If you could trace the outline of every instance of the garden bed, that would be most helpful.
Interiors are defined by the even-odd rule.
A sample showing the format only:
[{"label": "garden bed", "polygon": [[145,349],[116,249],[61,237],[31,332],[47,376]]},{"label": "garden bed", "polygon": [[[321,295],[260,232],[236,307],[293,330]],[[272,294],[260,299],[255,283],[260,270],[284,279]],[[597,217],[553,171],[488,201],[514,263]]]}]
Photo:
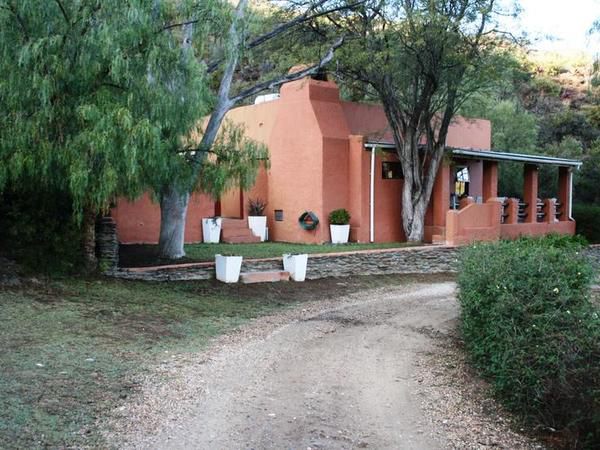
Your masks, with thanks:
[{"label": "garden bed", "polygon": [[285,253],[297,254],[302,253],[312,254],[317,253],[327,253],[350,252],[365,250],[403,248],[414,245],[406,242],[382,243],[352,243],[340,245],[326,244],[300,244],[277,242],[266,242],[262,243],[242,244],[190,244],[185,246],[186,257],[174,261],[158,258],[158,245],[133,244],[120,246],[119,259],[121,267],[144,267],[159,266],[177,263],[181,264],[185,263],[214,261],[214,254],[234,254],[249,259],[258,259],[280,257]]}]

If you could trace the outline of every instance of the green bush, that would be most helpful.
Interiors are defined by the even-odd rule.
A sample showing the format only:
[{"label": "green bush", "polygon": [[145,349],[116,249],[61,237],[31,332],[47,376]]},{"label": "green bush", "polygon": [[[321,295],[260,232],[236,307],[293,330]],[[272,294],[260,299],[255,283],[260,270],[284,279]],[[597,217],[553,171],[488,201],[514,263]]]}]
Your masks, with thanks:
[{"label": "green bush", "polygon": [[329,217],[329,223],[333,225],[345,225],[349,224],[351,216],[349,212],[345,209],[341,208],[342,209],[337,209],[330,212]]},{"label": "green bush", "polygon": [[463,251],[458,281],[463,334],[466,347],[479,371],[490,380],[496,393],[507,405],[526,419],[564,431],[574,439],[580,448],[591,448],[594,442],[600,442],[600,321],[597,309],[590,302],[590,283],[592,272],[588,261],[582,254],[584,240],[552,236],[544,239],[521,239],[515,241],[473,245]]},{"label": "green bush", "polygon": [[577,233],[583,235],[590,243],[600,243],[600,206],[587,204],[573,204],[573,216],[576,221],[576,225]]},{"label": "green bush", "polygon": [[81,266],[81,230],[73,218],[72,201],[68,195],[51,189],[41,187],[36,190],[22,189],[18,190],[8,189],[0,193],[0,249],[3,254],[15,259],[26,268],[32,271],[50,274],[61,274],[77,272]]}]

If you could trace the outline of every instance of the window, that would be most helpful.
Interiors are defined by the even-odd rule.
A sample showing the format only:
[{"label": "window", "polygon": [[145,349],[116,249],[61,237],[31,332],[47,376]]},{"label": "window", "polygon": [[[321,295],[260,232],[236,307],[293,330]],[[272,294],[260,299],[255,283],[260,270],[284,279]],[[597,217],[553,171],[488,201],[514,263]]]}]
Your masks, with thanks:
[{"label": "window", "polygon": [[275,221],[282,221],[284,220],[283,215],[283,210],[276,210],[275,209],[274,214]]},{"label": "window", "polygon": [[382,179],[402,179],[402,168],[400,162],[382,162]]}]

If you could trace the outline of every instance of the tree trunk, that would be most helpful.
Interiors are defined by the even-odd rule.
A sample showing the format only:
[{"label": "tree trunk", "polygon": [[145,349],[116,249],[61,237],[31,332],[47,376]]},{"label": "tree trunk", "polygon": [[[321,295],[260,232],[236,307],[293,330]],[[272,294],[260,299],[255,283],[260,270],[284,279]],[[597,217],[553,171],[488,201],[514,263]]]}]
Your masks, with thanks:
[{"label": "tree trunk", "polygon": [[83,213],[82,232],[82,248],[84,268],[85,272],[89,274],[95,272],[98,266],[98,261],[96,255],[96,235],[95,231],[96,219],[96,212],[90,209],[85,209]]},{"label": "tree trunk", "polygon": [[[407,241],[412,242],[422,242],[424,238],[425,215],[429,201],[425,201],[424,197],[421,197],[416,203],[412,205],[412,213],[410,217],[405,217],[404,207],[403,210],[403,225],[404,223]],[[411,223],[407,230],[406,223]]]},{"label": "tree trunk", "polygon": [[161,224],[159,242],[159,257],[167,259],[179,259],[185,256],[184,246],[185,238],[185,225],[190,193],[184,192],[174,186],[169,186],[162,191],[160,200],[161,218]]}]

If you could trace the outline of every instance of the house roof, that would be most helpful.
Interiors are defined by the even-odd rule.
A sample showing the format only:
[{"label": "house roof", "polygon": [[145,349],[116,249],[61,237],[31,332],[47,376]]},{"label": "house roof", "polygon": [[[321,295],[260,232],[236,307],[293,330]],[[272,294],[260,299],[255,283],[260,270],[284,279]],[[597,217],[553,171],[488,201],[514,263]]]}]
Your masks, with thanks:
[{"label": "house roof", "polygon": [[458,156],[470,159],[479,159],[497,161],[509,161],[543,165],[549,165],[573,167],[579,168],[582,164],[582,161],[570,159],[531,154],[526,154],[497,151],[484,151],[472,149],[448,148],[454,156]]},{"label": "house roof", "polygon": [[[451,152],[453,156],[469,159],[477,159],[493,161],[508,161],[542,165],[550,165],[579,168],[583,161],[570,159],[546,156],[545,155],[527,154],[489,150],[484,150],[449,147],[445,148]],[[390,142],[379,142],[369,141],[364,144],[366,148],[372,148],[376,147],[385,150],[395,149],[395,144]]]}]

